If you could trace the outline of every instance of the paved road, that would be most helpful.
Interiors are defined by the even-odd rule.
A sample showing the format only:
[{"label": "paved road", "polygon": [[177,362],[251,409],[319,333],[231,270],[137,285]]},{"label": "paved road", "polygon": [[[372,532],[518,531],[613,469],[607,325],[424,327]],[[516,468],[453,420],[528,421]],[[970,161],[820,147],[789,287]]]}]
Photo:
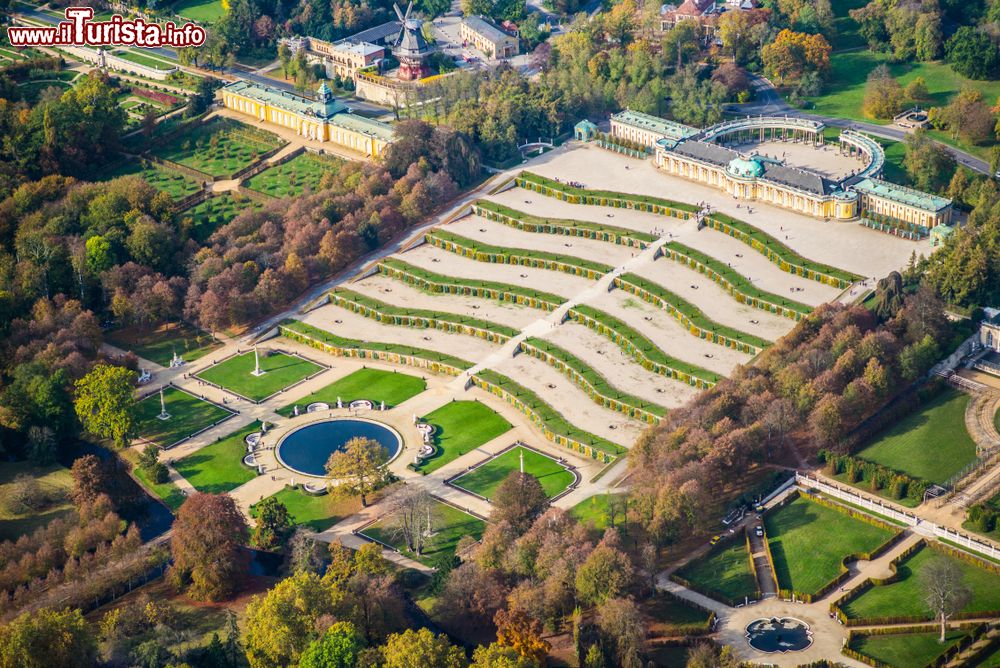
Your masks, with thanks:
[{"label": "paved road", "polygon": [[[904,139],[907,133],[898,127],[808,113],[789,105],[777,92],[770,83],[762,77],[752,75],[751,79],[756,92],[756,98],[752,103],[727,105],[727,111],[752,115],[785,115],[813,119],[834,127],[858,129],[879,137],[900,141]],[[989,163],[956,148],[942,144],[947,151],[953,155],[958,163],[980,173],[989,174]]]}]

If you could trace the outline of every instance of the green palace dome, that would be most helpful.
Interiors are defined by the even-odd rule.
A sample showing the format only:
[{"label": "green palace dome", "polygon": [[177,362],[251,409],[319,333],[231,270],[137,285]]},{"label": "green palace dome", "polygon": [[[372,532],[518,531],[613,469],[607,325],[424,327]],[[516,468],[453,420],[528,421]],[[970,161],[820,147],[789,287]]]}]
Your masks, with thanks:
[{"label": "green palace dome", "polygon": [[745,158],[739,157],[733,159],[728,163],[727,172],[734,176],[742,178],[756,178],[763,175],[764,169],[761,163],[756,158]]}]

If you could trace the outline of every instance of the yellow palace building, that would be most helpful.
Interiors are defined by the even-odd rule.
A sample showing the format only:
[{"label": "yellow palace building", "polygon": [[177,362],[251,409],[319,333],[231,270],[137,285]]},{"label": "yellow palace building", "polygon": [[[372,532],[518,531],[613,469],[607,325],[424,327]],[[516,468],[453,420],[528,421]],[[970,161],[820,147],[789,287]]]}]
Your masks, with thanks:
[{"label": "yellow palace building", "polygon": [[241,80],[227,85],[221,89],[221,98],[225,107],[254,118],[261,122],[293,130],[296,134],[312,141],[331,143],[371,157],[379,157],[393,139],[393,128],[385,123],[353,114],[345,104],[334,97],[329,87],[324,83],[319,87],[315,100],[290,92],[253,82]]}]

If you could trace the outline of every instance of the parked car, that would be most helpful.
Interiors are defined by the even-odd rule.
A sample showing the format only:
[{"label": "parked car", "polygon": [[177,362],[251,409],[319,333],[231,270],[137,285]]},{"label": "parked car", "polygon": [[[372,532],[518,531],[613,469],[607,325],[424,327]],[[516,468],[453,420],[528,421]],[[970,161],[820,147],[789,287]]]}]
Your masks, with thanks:
[{"label": "parked car", "polygon": [[721,540],[721,536],[719,535],[714,535],[710,541],[710,545],[714,546],[715,545]]},{"label": "parked car", "polygon": [[764,531],[762,526],[758,524],[755,528],[755,535],[758,537],[763,537],[764,535]]}]

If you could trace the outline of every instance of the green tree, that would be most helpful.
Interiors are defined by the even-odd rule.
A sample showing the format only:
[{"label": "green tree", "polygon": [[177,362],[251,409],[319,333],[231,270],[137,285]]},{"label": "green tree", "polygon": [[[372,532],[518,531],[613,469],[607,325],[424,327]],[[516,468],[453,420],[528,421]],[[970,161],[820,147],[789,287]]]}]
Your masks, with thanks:
[{"label": "green tree", "polygon": [[959,28],[947,42],[945,48],[947,59],[953,66],[956,71],[969,78],[983,80],[993,77],[1000,69],[1000,52],[992,40],[984,31],[967,25]]},{"label": "green tree", "polygon": [[364,647],[363,639],[352,624],[348,622],[337,622],[327,629],[319,639],[312,642],[302,654],[299,663],[299,668],[354,668],[359,654]]},{"label": "green tree", "polygon": [[701,27],[698,21],[691,19],[685,19],[678,22],[665,34],[662,47],[664,55],[674,60],[675,67],[679,72],[683,65],[689,62],[700,53],[700,46]]},{"label": "green tree", "polygon": [[87,268],[92,274],[97,275],[113,266],[115,262],[111,244],[106,238],[100,235],[94,235],[85,241],[86,263]]},{"label": "green tree", "polygon": [[85,429],[96,436],[111,439],[116,446],[125,447],[136,433],[137,425],[136,404],[134,394],[135,373],[123,367],[99,364],[76,383],[76,396],[74,404],[77,416]]},{"label": "green tree", "polygon": [[886,65],[882,64],[873,69],[868,76],[866,85],[863,106],[864,112],[868,117],[883,119],[892,118],[902,110],[904,99],[904,92],[898,81],[892,77]]},{"label": "green tree", "polygon": [[479,646],[474,650],[471,663],[468,668],[534,668],[539,664],[531,659],[522,656],[513,647],[503,646],[496,642],[486,646]]},{"label": "green tree", "polygon": [[247,606],[244,640],[247,660],[252,668],[280,668],[296,664],[315,636],[316,621],[322,616],[334,614],[336,600],[331,590],[315,573],[299,571],[279,583],[262,596],[254,596]]},{"label": "green tree", "polygon": [[724,85],[710,79],[701,79],[698,70],[695,66],[689,66],[671,78],[669,85],[671,104],[670,110],[673,117],[681,122],[697,126],[707,126],[719,122],[722,118],[724,104],[728,96],[728,91]]},{"label": "green tree", "polygon": [[913,381],[930,369],[937,360],[940,354],[938,345],[929,333],[922,339],[903,348],[899,355],[900,372],[904,379]]},{"label": "green tree", "polygon": [[534,475],[513,470],[497,488],[491,501],[493,507],[492,516],[495,522],[506,521],[518,534],[527,530],[535,519],[545,512],[549,505],[548,499],[541,485]]},{"label": "green tree", "polygon": [[929,191],[936,192],[944,188],[950,180],[956,168],[955,159],[938,143],[929,138],[924,131],[917,131],[907,136],[905,140],[905,153],[903,165],[914,185],[918,188]]},{"label": "green tree", "polygon": [[383,668],[462,668],[465,664],[465,656],[461,648],[451,645],[444,635],[436,635],[424,627],[417,630],[408,629],[404,632],[390,635],[382,648]]},{"label": "green tree", "polygon": [[341,481],[337,488],[348,494],[359,496],[363,507],[367,506],[367,496],[388,482],[388,473],[385,467],[387,456],[385,449],[375,440],[362,437],[356,437],[349,440],[342,449],[333,453],[326,464],[328,477]]},{"label": "green tree", "polygon": [[287,538],[294,529],[294,522],[286,506],[272,495],[255,505],[256,517],[256,522],[251,539],[254,546],[267,551],[282,546]]},{"label": "green tree", "polygon": [[0,665],[4,668],[73,668],[95,665],[97,661],[97,645],[89,626],[78,609],[58,611],[43,609],[23,614],[0,627]]},{"label": "green tree", "polygon": [[596,547],[578,569],[576,574],[575,583],[578,597],[587,604],[600,604],[609,599],[617,597],[624,593],[632,581],[633,567],[627,555],[615,548],[602,543]]},{"label": "green tree", "polygon": [[916,102],[921,102],[929,98],[929,91],[924,77],[918,76],[907,84],[905,91],[906,97],[910,100]]}]

